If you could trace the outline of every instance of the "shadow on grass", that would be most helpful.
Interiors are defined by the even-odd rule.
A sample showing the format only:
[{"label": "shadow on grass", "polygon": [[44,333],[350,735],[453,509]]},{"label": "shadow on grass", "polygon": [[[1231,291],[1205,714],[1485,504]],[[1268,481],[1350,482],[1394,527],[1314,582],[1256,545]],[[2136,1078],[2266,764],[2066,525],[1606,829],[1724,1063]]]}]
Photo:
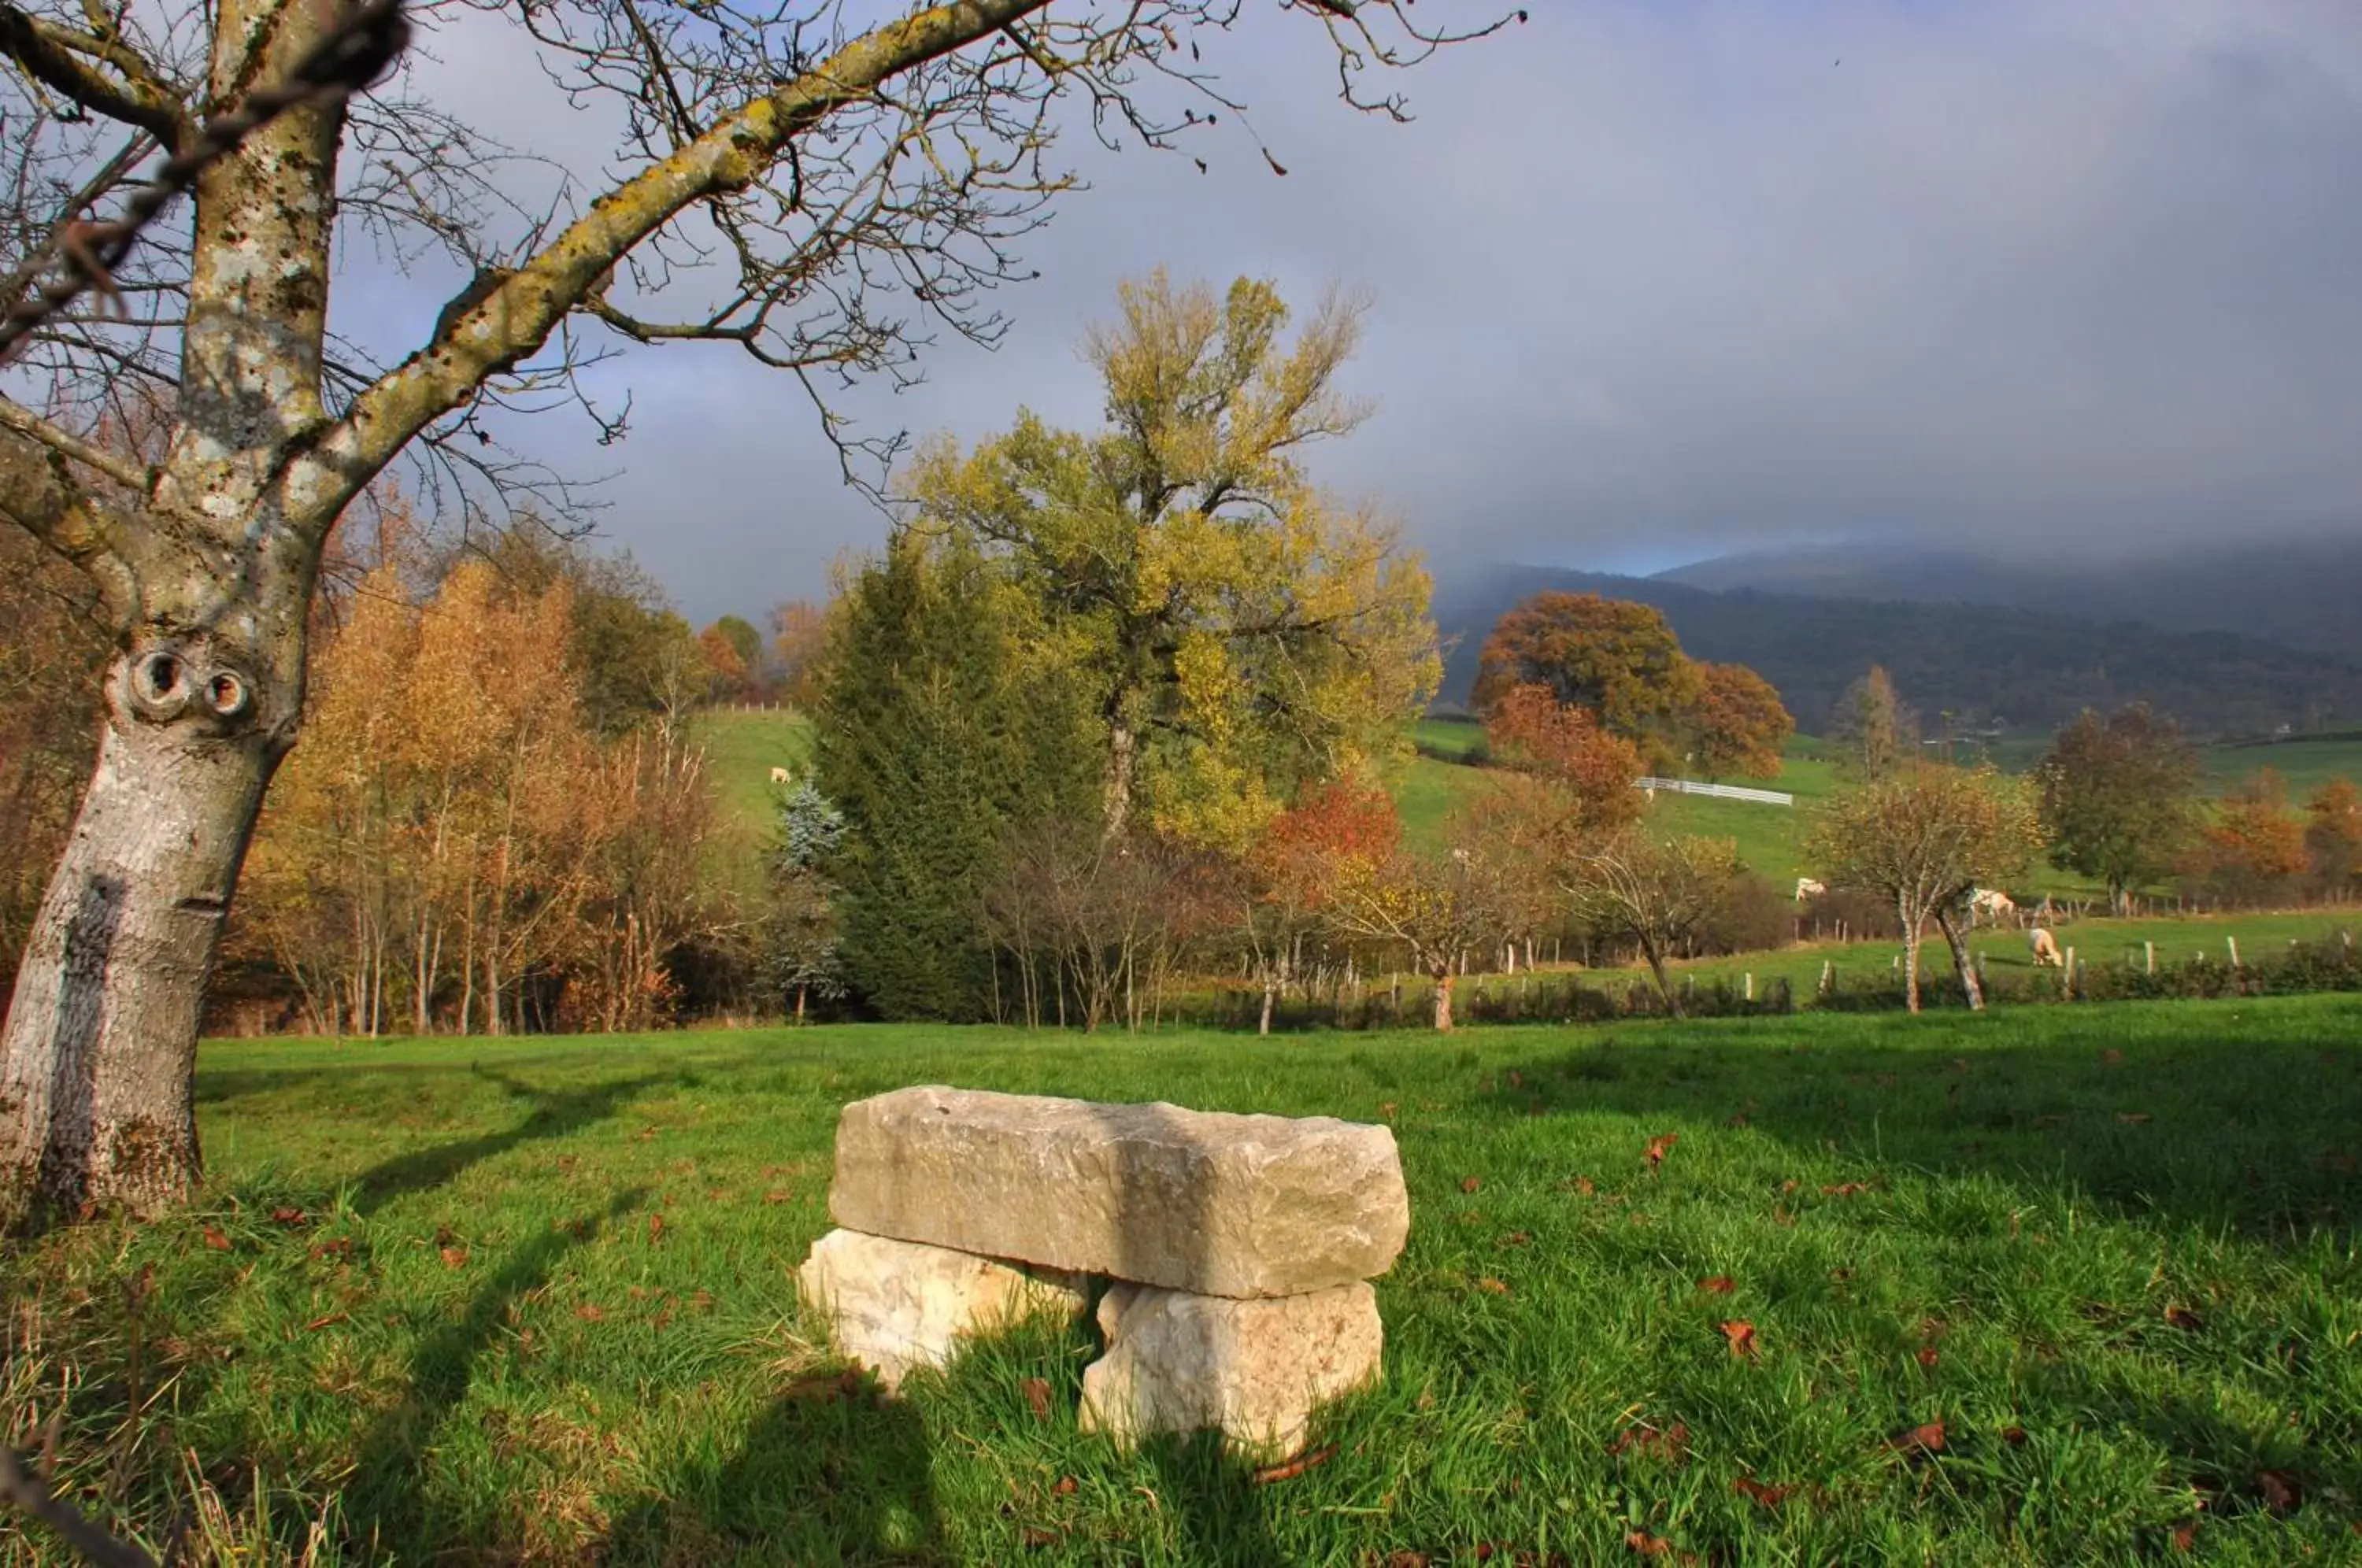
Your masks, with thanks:
[{"label": "shadow on grass", "polygon": [[1981,1173],[2070,1190],[2123,1214],[2226,1231],[2251,1242],[2290,1242],[2312,1233],[2352,1231],[2362,1220],[2362,1048],[2354,1034],[2362,1014],[2241,1024],[2232,1004],[2206,1003],[2223,1010],[2221,1036],[2198,1043],[2185,1032],[2146,1036],[2135,1013],[2093,1010],[2087,1029],[2021,1038],[2008,1012],[1968,1021],[1954,1016],[1942,1034],[1897,1020],[1871,1021],[1843,1043],[1822,1043],[1826,1032],[1776,1020],[1678,1042],[1646,1033],[1627,1046],[1606,1032],[1528,1055],[1473,1098],[1503,1117],[1605,1111],[1647,1118],[1683,1118],[1748,1129],[1804,1149],[1834,1148],[1886,1164],[1941,1173]]},{"label": "shadow on grass", "polygon": [[469,1072],[531,1107],[522,1120],[511,1128],[393,1156],[363,1172],[354,1182],[354,1206],[365,1214],[406,1195],[447,1185],[469,1167],[525,1143],[559,1139],[615,1114],[620,1108],[646,1090],[664,1085],[689,1086],[694,1080],[680,1073],[654,1073],[545,1091],[510,1075],[476,1065]]},{"label": "shadow on grass", "polygon": [[423,1337],[412,1355],[407,1386],[356,1447],[363,1466],[344,1493],[344,1511],[350,1540],[366,1545],[370,1557],[423,1550],[452,1527],[449,1520],[421,1490],[427,1460],[454,1411],[466,1400],[480,1361],[508,1321],[511,1309],[547,1286],[561,1258],[640,1204],[646,1189],[634,1188],[614,1195],[601,1220],[576,1229],[557,1229],[535,1236],[513,1250],[472,1294],[457,1320]]},{"label": "shadow on grass", "polygon": [[717,1462],[689,1463],[675,1473],[664,1494],[624,1514],[610,1529],[598,1561],[610,1565],[728,1562],[927,1564],[947,1560],[933,1496],[926,1432],[916,1409],[850,1377],[812,1377],[790,1387],[763,1409],[734,1451]]}]

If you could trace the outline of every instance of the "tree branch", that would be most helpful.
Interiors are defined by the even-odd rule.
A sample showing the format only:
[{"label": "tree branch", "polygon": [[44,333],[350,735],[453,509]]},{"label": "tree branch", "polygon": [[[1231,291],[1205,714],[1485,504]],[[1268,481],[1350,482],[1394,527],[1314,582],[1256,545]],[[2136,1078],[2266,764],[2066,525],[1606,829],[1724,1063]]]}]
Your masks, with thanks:
[{"label": "tree branch", "polygon": [[116,509],[72,480],[62,451],[11,428],[0,428],[0,520],[15,524],[58,555],[84,571],[98,589],[104,606],[118,622],[130,612],[136,597],[128,553],[124,547],[130,525]]},{"label": "tree branch", "polygon": [[0,425],[39,442],[138,493],[146,493],[152,484],[153,473],[133,460],[96,446],[53,425],[5,396],[0,396]]},{"label": "tree branch", "polygon": [[[33,78],[90,111],[148,132],[168,149],[177,150],[196,127],[184,101],[158,76],[151,66],[122,42],[79,37],[0,0],[0,50]],[[122,83],[110,79],[86,57],[94,54],[124,75]]]},{"label": "tree branch", "polygon": [[158,1568],[147,1553],[87,1519],[74,1507],[51,1494],[13,1447],[0,1442],[0,1507],[11,1507],[50,1526],[71,1546],[101,1568]]},{"label": "tree branch", "polygon": [[953,0],[878,28],[775,90],[723,116],[711,128],[619,186],[480,301],[451,319],[429,344],[369,388],[320,445],[318,460],[337,470],[340,486],[357,491],[419,431],[468,399],[480,381],[534,352],[630,250],[696,202],[756,182],[797,137],[839,108],[867,99],[890,79],[989,35],[1046,5],[1049,0]]}]

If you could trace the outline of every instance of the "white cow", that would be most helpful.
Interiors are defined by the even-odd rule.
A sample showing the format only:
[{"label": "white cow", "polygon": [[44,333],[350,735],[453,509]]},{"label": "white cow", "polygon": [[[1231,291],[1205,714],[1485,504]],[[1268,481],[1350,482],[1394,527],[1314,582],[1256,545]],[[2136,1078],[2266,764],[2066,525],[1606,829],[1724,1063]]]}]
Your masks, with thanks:
[{"label": "white cow", "polygon": [[788,768],[780,767],[772,767],[769,771],[769,779],[772,784],[785,785],[790,782],[790,774]]},{"label": "white cow", "polygon": [[1796,902],[1800,903],[1809,897],[1817,897],[1827,894],[1827,889],[1822,882],[1809,878],[1800,877],[1795,883],[1794,898]]},{"label": "white cow", "polygon": [[1972,921],[1988,921],[1996,924],[2015,914],[2017,907],[2005,892],[1993,889],[1971,889],[1970,905]]},{"label": "white cow", "polygon": [[2036,966],[2063,966],[2063,957],[2051,931],[2041,927],[2034,927],[2028,933],[2029,944]]}]

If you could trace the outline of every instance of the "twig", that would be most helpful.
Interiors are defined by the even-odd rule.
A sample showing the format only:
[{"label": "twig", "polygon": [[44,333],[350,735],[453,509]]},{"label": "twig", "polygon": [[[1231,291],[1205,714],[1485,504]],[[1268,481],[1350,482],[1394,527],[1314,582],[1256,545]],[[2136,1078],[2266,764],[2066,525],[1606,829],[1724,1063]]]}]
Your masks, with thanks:
[{"label": "twig", "polygon": [[145,1551],[88,1520],[72,1505],[54,1496],[13,1446],[0,1442],[0,1506],[11,1507],[50,1526],[66,1542],[100,1568],[160,1568]]}]

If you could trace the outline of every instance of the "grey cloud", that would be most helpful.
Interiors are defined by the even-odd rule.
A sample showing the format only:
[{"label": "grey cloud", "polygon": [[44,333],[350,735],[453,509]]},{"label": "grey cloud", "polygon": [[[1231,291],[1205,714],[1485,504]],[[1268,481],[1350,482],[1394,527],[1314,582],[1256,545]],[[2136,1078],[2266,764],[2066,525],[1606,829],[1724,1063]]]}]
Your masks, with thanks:
[{"label": "grey cloud", "polygon": [[[1217,53],[1287,177],[1272,176],[1246,127],[1224,123],[1192,149],[1211,161],[1069,145],[1091,182],[1028,248],[1043,277],[1003,296],[1016,323],[999,354],[946,345],[917,392],[850,400],[869,424],[983,435],[1025,403],[1070,423],[1097,417],[1094,391],[1071,346],[1123,278],[1161,263],[1191,276],[1272,275],[1307,304],[1329,278],[1366,286],[1376,301],[1354,382],[1383,404],[1363,433],[1319,455],[1323,479],[1399,516],[1442,567],[1491,555],[1639,568],[1740,546],[1889,534],[2093,548],[2250,530],[2362,526],[2362,13],[2336,0],[2257,6],[2248,0],[2017,0],[1990,6],[1542,3],[1529,26],[1412,72],[1413,126],[1374,124],[1333,101],[1333,73],[1292,19],[1261,16]],[[832,554],[877,538],[877,519],[836,483],[834,460],[792,384],[713,348],[634,352],[602,379],[635,395],[633,438],[603,452],[554,417],[515,436],[579,472],[621,468],[603,522],[702,617],[818,589]],[[445,36],[441,81],[489,132],[553,155],[607,142],[531,90],[524,57]],[[422,331],[441,294],[422,281],[414,302],[371,278],[372,308]]]}]

